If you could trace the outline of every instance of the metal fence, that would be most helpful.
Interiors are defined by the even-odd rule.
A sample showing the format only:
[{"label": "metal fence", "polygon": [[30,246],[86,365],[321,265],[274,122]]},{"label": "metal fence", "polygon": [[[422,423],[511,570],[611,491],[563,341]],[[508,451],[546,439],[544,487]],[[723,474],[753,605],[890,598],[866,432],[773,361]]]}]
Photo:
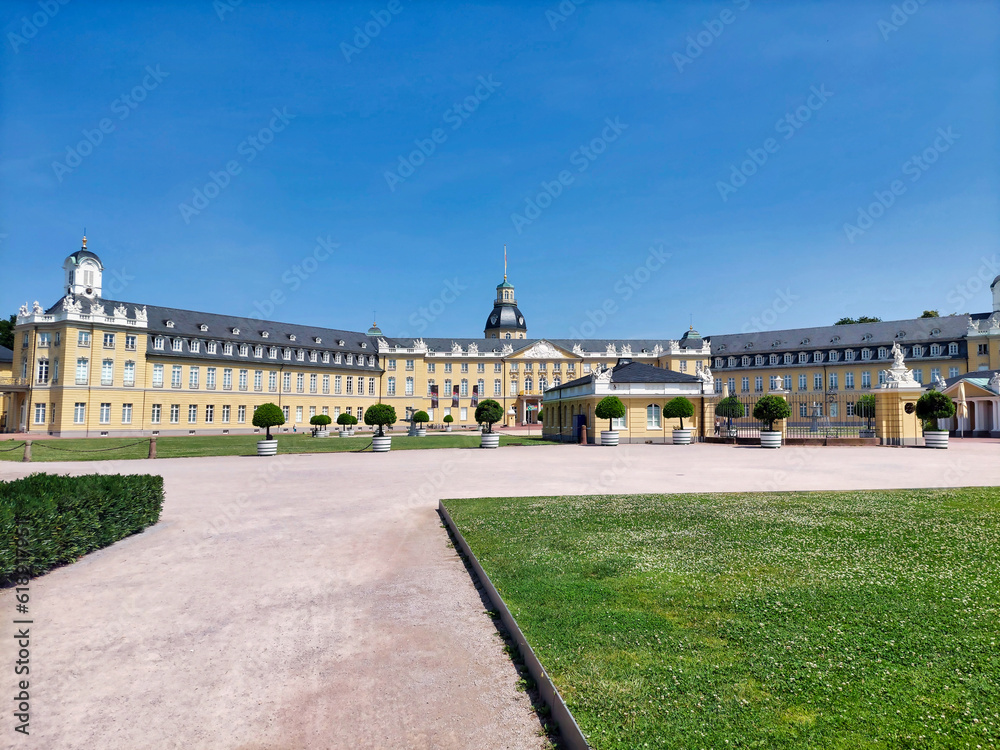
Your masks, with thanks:
[{"label": "metal fence", "polygon": [[[791,415],[786,422],[786,433],[788,438],[847,438],[874,437],[874,402],[862,401],[862,397],[872,395],[870,391],[790,392],[784,395],[789,404]],[[715,437],[758,438],[763,425],[751,415],[757,402],[765,393],[736,395],[737,400],[743,405],[743,416],[734,418],[716,417],[713,432]]]}]

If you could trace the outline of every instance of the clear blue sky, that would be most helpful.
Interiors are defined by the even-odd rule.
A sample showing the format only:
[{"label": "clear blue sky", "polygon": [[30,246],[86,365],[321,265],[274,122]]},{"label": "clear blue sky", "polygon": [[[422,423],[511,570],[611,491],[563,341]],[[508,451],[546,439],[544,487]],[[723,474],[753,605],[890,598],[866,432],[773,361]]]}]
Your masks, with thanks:
[{"label": "clear blue sky", "polygon": [[[247,316],[275,290],[286,296],[269,318],[364,330],[376,308],[382,329],[393,335],[480,336],[502,269],[502,247],[508,245],[511,278],[532,336],[677,337],[692,319],[702,333],[738,332],[756,318],[768,329],[823,324],[845,315],[914,316],[926,308],[963,312],[990,308],[985,288],[968,299],[963,289],[1000,250],[998,126],[999,4],[909,0],[903,24],[890,3],[639,2],[559,4],[241,2],[219,18],[220,2],[103,3],[75,0],[49,16],[38,2],[4,2],[0,151],[0,311],[12,312],[27,299],[50,304],[59,297],[62,259],[78,247],[83,228],[109,271],[131,277],[117,298]],[[231,161],[239,172],[196,214],[180,209]],[[845,229],[878,192],[893,203],[861,235]],[[562,172],[566,185],[529,224],[516,219],[547,182],[554,193]],[[320,236],[338,244],[295,289],[295,266],[310,267]],[[68,152],[104,121],[107,133],[79,162]],[[732,170],[749,158],[748,149],[764,163],[733,191]],[[671,257],[647,276],[629,277],[659,246]],[[399,163],[426,140],[435,150],[410,172]],[[614,310],[600,326],[583,326],[606,299]],[[354,39],[367,22],[377,37]],[[927,151],[933,163],[909,161]]]}]

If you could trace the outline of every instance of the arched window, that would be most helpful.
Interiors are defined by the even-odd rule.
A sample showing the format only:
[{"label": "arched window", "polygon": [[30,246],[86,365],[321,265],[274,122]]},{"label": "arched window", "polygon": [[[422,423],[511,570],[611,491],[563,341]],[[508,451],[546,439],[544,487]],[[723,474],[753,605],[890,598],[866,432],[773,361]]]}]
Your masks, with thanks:
[{"label": "arched window", "polygon": [[661,429],[661,412],[659,404],[649,404],[646,409],[647,413],[647,429]]},{"label": "arched window", "polygon": [[530,377],[526,377],[524,383],[524,393],[531,393],[532,391],[533,382]]},{"label": "arched window", "polygon": [[506,333],[508,334],[505,334],[505,339],[510,339],[511,337],[510,333]]}]

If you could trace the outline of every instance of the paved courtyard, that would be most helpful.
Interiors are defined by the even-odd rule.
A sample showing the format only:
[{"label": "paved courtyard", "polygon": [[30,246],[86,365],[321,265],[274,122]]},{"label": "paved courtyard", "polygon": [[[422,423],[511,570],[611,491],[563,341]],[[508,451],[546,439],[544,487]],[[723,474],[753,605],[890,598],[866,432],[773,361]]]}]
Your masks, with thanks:
[{"label": "paved courtyard", "polygon": [[[887,488],[1000,485],[1000,441],[954,441],[948,452],[921,449],[789,447],[776,451],[718,445],[518,448],[281,456],[274,459],[231,457],[92,463],[0,464],[0,480],[35,472],[162,473],[168,497],[159,525],[32,582],[31,736],[17,745],[39,748],[224,748],[234,750],[352,748],[542,748],[538,721],[465,569],[451,548],[435,510],[440,497],[500,495]],[[0,663],[14,663],[14,639],[2,637]],[[13,607],[12,591],[0,591],[0,611],[9,622]],[[13,676],[5,666],[4,690],[12,690]],[[10,714],[4,736],[13,736]]]}]

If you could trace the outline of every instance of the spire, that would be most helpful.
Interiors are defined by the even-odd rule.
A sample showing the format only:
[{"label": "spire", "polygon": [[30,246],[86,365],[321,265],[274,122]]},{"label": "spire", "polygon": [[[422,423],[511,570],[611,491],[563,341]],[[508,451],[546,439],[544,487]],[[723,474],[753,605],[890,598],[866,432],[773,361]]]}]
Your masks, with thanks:
[{"label": "spire", "polygon": [[507,251],[506,244],[504,244],[504,281],[508,280],[507,279]]}]

